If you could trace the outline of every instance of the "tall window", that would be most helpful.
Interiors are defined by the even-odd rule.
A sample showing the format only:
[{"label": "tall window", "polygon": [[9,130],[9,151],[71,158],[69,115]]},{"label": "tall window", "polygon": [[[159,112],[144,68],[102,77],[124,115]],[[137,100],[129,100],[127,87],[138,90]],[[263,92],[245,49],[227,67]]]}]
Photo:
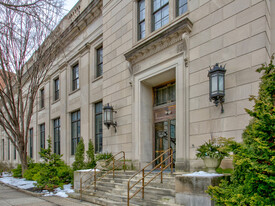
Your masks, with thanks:
[{"label": "tall window", "polygon": [[76,150],[77,145],[80,139],[80,111],[76,111],[76,112],[71,113],[71,154],[74,155]]},{"label": "tall window", "polygon": [[2,139],[2,160],[5,160],[5,147],[4,143],[5,143],[4,139]]},{"label": "tall window", "polygon": [[95,151],[96,153],[101,152],[102,152],[102,102],[100,102],[95,104]]},{"label": "tall window", "polygon": [[140,0],[138,3],[138,40],[139,40],[145,37],[145,0]]},{"label": "tall window", "polygon": [[179,16],[183,14],[187,11],[187,0],[177,0],[177,16]]},{"label": "tall window", "polygon": [[54,99],[55,101],[59,99],[59,87],[60,89],[59,82],[59,78],[58,78],[54,80]]},{"label": "tall window", "polygon": [[72,72],[72,91],[77,90],[75,89],[79,89],[79,66],[78,64],[74,66],[73,65]]},{"label": "tall window", "polygon": [[29,152],[30,158],[33,158],[33,128],[29,129]]},{"label": "tall window", "polygon": [[8,160],[10,160],[10,139],[8,139]]},{"label": "tall window", "polygon": [[40,91],[40,108],[44,108],[45,104],[44,106],[44,95],[45,97],[44,93],[44,89],[43,87]]},{"label": "tall window", "polygon": [[14,160],[16,160],[16,146],[14,146]]},{"label": "tall window", "polygon": [[44,123],[40,125],[40,148],[46,149],[45,148],[45,124]]},{"label": "tall window", "polygon": [[54,153],[56,153],[56,154],[60,155],[60,118],[58,118],[54,120]]},{"label": "tall window", "polygon": [[169,23],[169,0],[153,0],[153,30],[156,30],[160,28],[166,24]]},{"label": "tall window", "polygon": [[96,77],[102,76],[103,72],[103,47],[101,47],[97,49],[97,58],[96,62],[97,66],[96,71]]}]

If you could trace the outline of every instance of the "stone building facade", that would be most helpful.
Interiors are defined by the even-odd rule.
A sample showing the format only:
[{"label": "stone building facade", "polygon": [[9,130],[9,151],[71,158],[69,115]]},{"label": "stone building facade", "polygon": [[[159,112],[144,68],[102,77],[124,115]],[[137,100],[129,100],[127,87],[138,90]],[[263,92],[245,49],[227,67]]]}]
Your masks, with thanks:
[{"label": "stone building facade", "polygon": [[[102,0],[83,0],[78,2],[60,23],[67,43],[64,53],[59,55],[48,77],[38,94],[30,132],[29,153],[35,161],[40,161],[39,150],[46,145],[45,140],[50,135],[55,152],[62,154],[65,161],[70,165],[74,160],[74,152],[79,137],[83,137],[86,145],[89,139],[93,140],[97,152],[110,152],[114,154],[120,151],[125,151],[127,159],[132,160],[136,168],[143,167],[162,151],[170,147],[174,149],[176,170],[190,171],[202,167],[202,162],[196,159],[195,153],[197,147],[212,137],[234,137],[240,142],[242,133],[250,118],[243,108],[251,108],[253,103],[249,102],[249,95],[257,95],[260,75],[254,71],[263,64],[268,63],[272,54],[275,50],[275,2],[270,0]],[[209,85],[208,70],[217,63],[226,65],[224,113],[209,100]],[[15,154],[13,146],[9,144],[3,132],[0,144],[1,152],[1,160],[17,163],[19,159]],[[102,108],[108,103],[116,110],[113,117],[117,124],[116,132],[114,127],[107,128],[103,124]],[[224,160],[223,166],[228,166],[230,161]]]}]

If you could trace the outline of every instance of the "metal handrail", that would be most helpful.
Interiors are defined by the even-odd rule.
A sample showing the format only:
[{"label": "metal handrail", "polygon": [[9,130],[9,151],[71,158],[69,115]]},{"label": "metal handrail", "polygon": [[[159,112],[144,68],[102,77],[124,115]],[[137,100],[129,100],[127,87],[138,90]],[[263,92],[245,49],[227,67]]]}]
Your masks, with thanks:
[{"label": "metal handrail", "polygon": [[[114,180],[115,171],[119,166],[123,165],[123,169],[125,173],[125,152],[123,151],[121,151],[117,153],[110,158],[104,161],[107,163],[109,162],[109,164],[105,167],[109,167],[111,162],[113,163],[112,168],[113,169],[107,170],[101,170],[97,172],[97,166],[93,168],[93,170],[94,174],[91,177],[87,178],[83,183],[82,179],[83,177],[87,175],[88,174],[83,175],[80,179],[80,200],[82,200],[82,196],[83,190],[87,189],[90,185],[88,185],[84,188],[83,189],[83,184],[84,184],[88,181],[89,181],[93,178],[94,191],[95,189],[96,191],[96,183],[102,179],[104,177],[111,172],[113,172],[113,178]],[[123,163],[119,164],[115,166],[115,162],[120,160],[123,159]],[[122,153],[124,155],[116,160],[115,157]],[[97,177],[97,175],[103,173],[101,172],[105,172],[104,174],[99,177]]]},{"label": "metal handrail", "polygon": [[[144,188],[159,175],[161,175],[161,183],[163,183],[163,171],[169,167],[170,165],[171,169],[171,175],[173,172],[173,149],[171,148],[169,148],[156,158],[129,178],[128,182],[127,201],[127,205],[129,206],[130,204],[130,200],[142,190],[142,199],[144,199]],[[155,170],[159,168],[159,166],[161,167],[161,171],[159,172],[154,176],[145,184],[144,179]],[[141,180],[142,182],[142,186],[138,189],[136,191],[131,197],[130,194],[130,190],[136,186]],[[145,169],[149,166],[157,161],[159,159],[160,159],[160,163],[158,164],[148,172],[145,175]],[[142,171],[142,177],[138,180],[131,186],[130,185],[131,180],[136,176],[141,173]],[[170,158],[170,163],[169,163],[164,167],[163,168],[163,163],[167,160],[169,160]],[[168,157],[163,160],[163,156],[168,153],[169,154]]]}]

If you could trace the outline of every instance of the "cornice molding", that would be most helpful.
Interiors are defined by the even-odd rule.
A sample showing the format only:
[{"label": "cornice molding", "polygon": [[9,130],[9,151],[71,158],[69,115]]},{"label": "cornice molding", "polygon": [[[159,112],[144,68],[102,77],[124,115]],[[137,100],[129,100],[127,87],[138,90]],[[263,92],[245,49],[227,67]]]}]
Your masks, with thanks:
[{"label": "cornice molding", "polygon": [[184,19],[173,24],[156,34],[147,38],[141,43],[133,47],[131,50],[124,54],[125,57],[127,61],[128,61],[132,64],[134,64],[152,55],[157,53],[170,46],[179,42],[184,38],[183,34],[186,33],[190,33],[193,25],[191,21],[186,17]]}]

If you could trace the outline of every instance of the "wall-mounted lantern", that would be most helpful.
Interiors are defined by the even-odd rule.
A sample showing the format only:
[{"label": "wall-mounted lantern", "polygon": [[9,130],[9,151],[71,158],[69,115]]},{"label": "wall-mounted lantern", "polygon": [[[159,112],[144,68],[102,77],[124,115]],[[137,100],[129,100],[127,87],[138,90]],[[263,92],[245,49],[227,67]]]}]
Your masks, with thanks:
[{"label": "wall-mounted lantern", "polygon": [[221,105],[221,113],[225,112],[224,111],[223,107],[225,92],[225,75],[226,71],[225,69],[225,65],[223,66],[216,63],[214,67],[211,69],[210,67],[210,70],[208,74],[209,80],[209,89],[210,95],[209,93],[210,99],[210,101],[214,100],[213,101],[216,106],[218,106],[219,102]]},{"label": "wall-mounted lantern", "polygon": [[114,122],[113,119],[113,113],[117,111],[114,111],[113,107],[107,103],[108,104],[103,107],[104,115],[104,124],[109,130],[110,126],[113,126],[115,128],[115,132],[117,131],[116,129],[117,125],[117,122]]}]

